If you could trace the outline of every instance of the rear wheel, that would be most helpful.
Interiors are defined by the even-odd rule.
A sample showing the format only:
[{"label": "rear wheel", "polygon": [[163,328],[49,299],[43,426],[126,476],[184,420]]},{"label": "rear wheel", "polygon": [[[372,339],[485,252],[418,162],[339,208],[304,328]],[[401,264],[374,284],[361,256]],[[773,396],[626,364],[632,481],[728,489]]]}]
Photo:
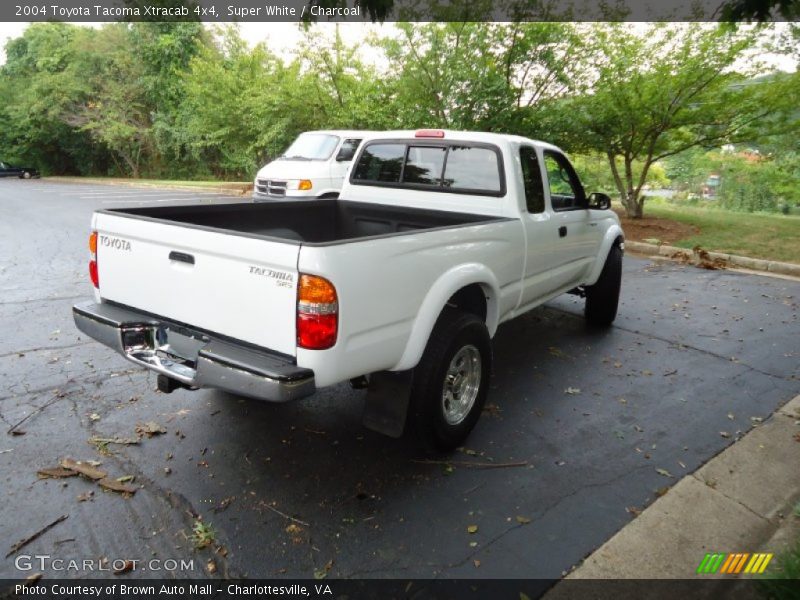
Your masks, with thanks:
[{"label": "rear wheel", "polygon": [[491,343],[486,326],[477,316],[462,311],[446,308],[439,317],[422,358],[414,371],[411,398],[411,415],[416,432],[426,444],[444,451],[453,449],[461,445],[478,421],[486,398],[491,370]]},{"label": "rear wheel", "polygon": [[31,177],[31,173],[27,171],[26,171],[22,173],[22,178],[26,179],[30,179]]},{"label": "rear wheel", "polygon": [[622,264],[623,251],[616,243],[610,251],[598,281],[594,285],[586,287],[585,319],[592,325],[604,327],[610,325],[616,317],[621,286]]}]

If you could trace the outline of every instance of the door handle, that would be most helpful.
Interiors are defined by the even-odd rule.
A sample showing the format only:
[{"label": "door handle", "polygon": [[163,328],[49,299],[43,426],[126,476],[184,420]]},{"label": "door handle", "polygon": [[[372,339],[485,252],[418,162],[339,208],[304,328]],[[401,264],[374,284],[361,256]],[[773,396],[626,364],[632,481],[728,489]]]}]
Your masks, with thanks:
[{"label": "door handle", "polygon": [[560,226],[558,230],[559,236],[560,237],[566,237],[567,233],[567,227],[565,226]]},{"label": "door handle", "polygon": [[193,255],[175,251],[169,252],[169,260],[173,261],[177,261],[187,263],[193,265],[195,264],[195,259]]}]

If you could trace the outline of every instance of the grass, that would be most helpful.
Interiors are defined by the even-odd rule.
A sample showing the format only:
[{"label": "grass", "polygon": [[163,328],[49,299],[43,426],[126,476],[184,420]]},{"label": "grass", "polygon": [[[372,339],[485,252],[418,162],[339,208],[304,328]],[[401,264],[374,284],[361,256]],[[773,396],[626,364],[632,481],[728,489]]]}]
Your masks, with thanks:
[{"label": "grass", "polygon": [[645,204],[645,217],[649,216],[672,220],[692,225],[700,229],[700,233],[677,241],[674,245],[686,248],[692,248],[698,245],[706,250],[779,261],[800,263],[800,216],[790,215],[739,213],[717,208],[696,207],[670,203],[659,200],[652,200]]},{"label": "grass", "polygon": [[797,600],[800,577],[800,539],[794,545],[774,558],[768,570],[769,575],[759,582],[762,596],[769,600]]},{"label": "grass", "polygon": [[192,529],[192,534],[190,539],[196,549],[201,549],[209,546],[216,541],[216,533],[210,524],[205,524],[200,518],[196,519]]}]

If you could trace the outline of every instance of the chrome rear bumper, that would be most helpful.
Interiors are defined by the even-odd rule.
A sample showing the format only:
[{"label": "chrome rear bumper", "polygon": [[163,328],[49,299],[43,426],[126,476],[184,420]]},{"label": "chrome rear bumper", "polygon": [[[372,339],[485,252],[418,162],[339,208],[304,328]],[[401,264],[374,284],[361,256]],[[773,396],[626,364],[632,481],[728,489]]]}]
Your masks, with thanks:
[{"label": "chrome rear bumper", "polygon": [[185,326],[115,305],[90,301],[73,305],[73,317],[79,330],[116,351],[132,362],[173,379],[190,388],[211,387],[254,398],[276,402],[284,402],[304,397],[315,393],[314,371],[299,367],[289,357],[266,351],[253,349],[245,345],[221,339]]}]

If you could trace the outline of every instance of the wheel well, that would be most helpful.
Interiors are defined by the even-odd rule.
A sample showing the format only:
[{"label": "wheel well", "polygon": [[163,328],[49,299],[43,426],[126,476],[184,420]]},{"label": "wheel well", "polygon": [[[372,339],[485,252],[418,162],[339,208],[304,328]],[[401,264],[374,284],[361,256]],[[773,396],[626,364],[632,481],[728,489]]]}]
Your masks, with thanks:
[{"label": "wheel well", "polygon": [[331,193],[326,193],[319,196],[318,199],[338,199],[339,195],[338,193],[333,192]]},{"label": "wheel well", "polygon": [[487,314],[487,299],[484,290],[480,284],[472,284],[460,289],[447,301],[446,305],[452,307],[474,314],[483,321],[486,322]]}]

